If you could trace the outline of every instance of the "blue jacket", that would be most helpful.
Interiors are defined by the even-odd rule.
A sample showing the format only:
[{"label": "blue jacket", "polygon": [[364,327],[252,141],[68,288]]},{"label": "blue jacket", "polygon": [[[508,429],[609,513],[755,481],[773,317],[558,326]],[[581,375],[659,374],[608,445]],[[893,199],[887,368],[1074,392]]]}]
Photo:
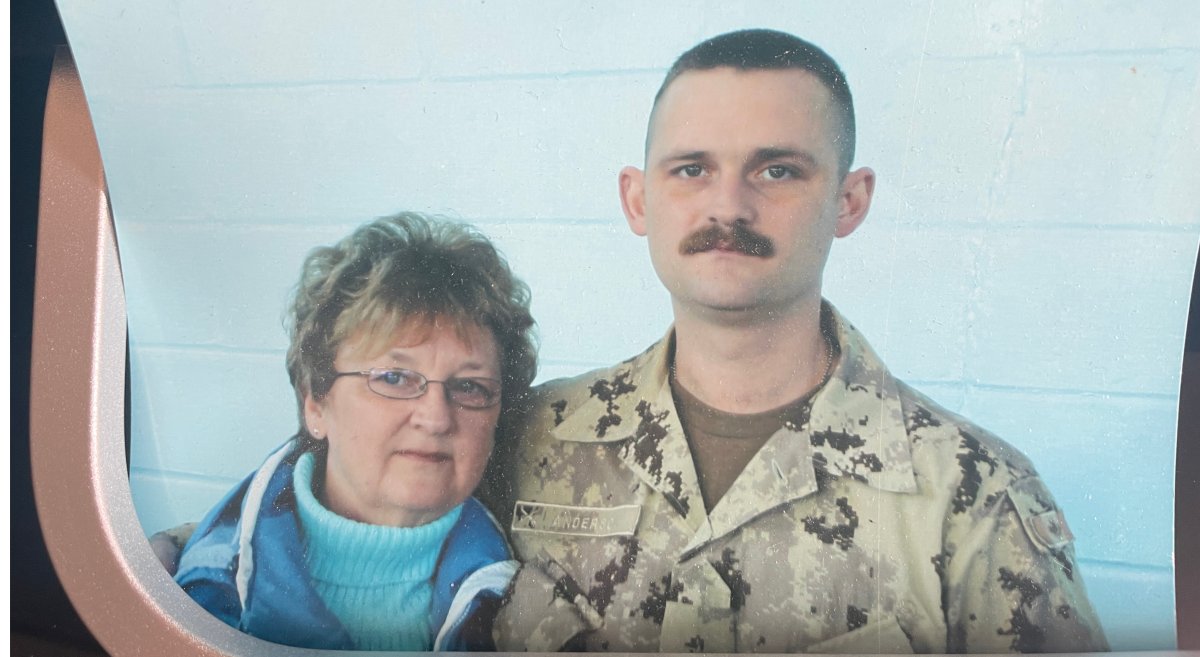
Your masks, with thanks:
[{"label": "blue jacket", "polygon": [[[205,609],[233,627],[264,640],[300,647],[327,649],[353,649],[352,641],[338,619],[328,610],[311,583],[304,558],[304,547],[293,488],[293,470],[301,451],[297,449],[293,439],[269,455],[263,465],[237,486],[204,518],[185,547],[175,581]],[[432,644],[434,650],[492,650],[490,627],[479,627],[481,606],[501,600],[518,565],[494,519],[476,499],[467,499],[460,518],[447,536],[434,573],[429,625],[437,631]]]}]

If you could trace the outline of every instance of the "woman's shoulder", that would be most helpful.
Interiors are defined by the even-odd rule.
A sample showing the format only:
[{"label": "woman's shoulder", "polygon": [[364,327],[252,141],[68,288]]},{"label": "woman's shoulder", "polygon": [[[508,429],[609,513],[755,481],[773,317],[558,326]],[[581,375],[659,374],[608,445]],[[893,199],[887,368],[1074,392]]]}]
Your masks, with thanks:
[{"label": "woman's shoulder", "polygon": [[487,508],[473,496],[464,501],[460,517],[448,537],[444,549],[443,562],[449,558],[460,559],[464,557],[482,565],[511,559],[512,552],[500,524]]},{"label": "woman's shoulder", "polygon": [[260,467],[249,474],[223,497],[188,534],[178,565],[177,580],[188,569],[227,568],[238,556],[243,534],[254,531],[257,519],[264,509],[281,509],[280,497],[290,495],[292,474],[299,452],[295,439],[286,442],[271,452]]}]

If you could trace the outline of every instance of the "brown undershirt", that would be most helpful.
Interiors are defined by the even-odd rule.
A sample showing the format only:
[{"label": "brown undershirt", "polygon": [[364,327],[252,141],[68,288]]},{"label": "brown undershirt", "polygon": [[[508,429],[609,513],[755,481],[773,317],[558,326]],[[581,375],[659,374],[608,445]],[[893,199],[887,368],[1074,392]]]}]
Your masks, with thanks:
[{"label": "brown undershirt", "polygon": [[671,388],[682,428],[691,450],[705,507],[710,512],[757,452],[783,425],[788,418],[807,415],[807,408],[813,391],[781,407],[760,413],[738,414],[721,411],[702,402],[671,377]]},{"label": "brown undershirt", "polygon": [[[680,423],[692,454],[706,511],[711,512],[752,458],[789,418],[795,424],[806,424],[812,396],[826,383],[840,352],[837,343],[829,337],[832,331],[826,328],[824,315],[821,326],[832,351],[829,367],[822,381],[814,388],[799,398],[780,407],[760,413],[740,414],[725,412],[705,404],[682,386],[677,380],[672,370],[669,380]],[[674,360],[673,345],[670,356]]]}]

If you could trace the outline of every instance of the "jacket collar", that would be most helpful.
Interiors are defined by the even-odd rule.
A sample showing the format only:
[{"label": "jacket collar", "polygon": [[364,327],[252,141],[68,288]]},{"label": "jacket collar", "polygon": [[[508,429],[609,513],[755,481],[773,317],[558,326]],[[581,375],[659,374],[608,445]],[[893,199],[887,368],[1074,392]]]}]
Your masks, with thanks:
[{"label": "jacket collar", "polygon": [[[252,552],[242,553],[237,566],[240,572],[249,568],[249,589],[244,604],[240,629],[259,638],[288,645],[333,649],[351,649],[354,643],[340,622],[324,603],[313,586],[304,559],[304,547],[299,519],[295,511],[293,476],[296,461],[302,452],[293,440],[290,453],[270,471],[266,490],[259,501],[248,503],[240,515],[237,534],[243,534],[242,525],[253,518]],[[269,474],[260,470],[259,476]]]},{"label": "jacket collar", "polygon": [[[293,481],[295,464],[301,453],[294,443],[283,449],[293,449],[269,472],[263,474],[269,477],[265,492],[257,506],[243,509],[239,526],[248,518],[257,519],[253,531],[253,551],[238,568],[252,568],[250,590],[242,617],[242,630],[260,638],[290,645],[330,649],[352,649],[353,642],[341,623],[323,602],[313,585],[304,558],[304,545],[296,505]],[[457,593],[467,577],[484,566],[511,559],[511,549],[494,518],[475,498],[471,497],[464,502],[462,514],[443,544],[433,579],[433,594],[430,611],[430,626],[435,633],[445,624]],[[268,559],[257,559],[258,555],[267,555]]]},{"label": "jacket collar", "polygon": [[822,479],[848,477],[880,490],[905,493],[917,490],[897,382],[863,337],[827,302],[822,302],[822,315],[836,335],[841,354],[829,380],[813,395],[808,417],[794,417],[762,447],[710,514],[705,513],[692,457],[680,428],[668,381],[673,330],[643,353],[605,372],[588,384],[589,397],[573,411],[567,412],[552,434],[562,441],[619,444],[620,456],[646,483],[662,493],[695,533],[692,543],[696,547],[779,505],[810,495],[822,487]]}]

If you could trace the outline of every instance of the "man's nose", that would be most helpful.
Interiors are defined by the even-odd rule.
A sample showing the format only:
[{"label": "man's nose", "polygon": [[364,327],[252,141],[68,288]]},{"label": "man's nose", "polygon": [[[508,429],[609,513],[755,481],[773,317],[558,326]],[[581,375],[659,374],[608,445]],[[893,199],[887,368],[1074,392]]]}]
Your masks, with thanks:
[{"label": "man's nose", "polygon": [[736,175],[723,175],[716,178],[710,187],[711,197],[709,205],[709,220],[729,227],[737,223],[753,223],[757,217],[754,202],[754,191],[752,187],[743,177]]},{"label": "man's nose", "polygon": [[411,401],[415,406],[411,418],[414,425],[432,434],[440,435],[449,434],[455,425],[455,414],[457,407],[449,398],[444,384],[436,381],[431,381],[426,384],[425,393]]}]

